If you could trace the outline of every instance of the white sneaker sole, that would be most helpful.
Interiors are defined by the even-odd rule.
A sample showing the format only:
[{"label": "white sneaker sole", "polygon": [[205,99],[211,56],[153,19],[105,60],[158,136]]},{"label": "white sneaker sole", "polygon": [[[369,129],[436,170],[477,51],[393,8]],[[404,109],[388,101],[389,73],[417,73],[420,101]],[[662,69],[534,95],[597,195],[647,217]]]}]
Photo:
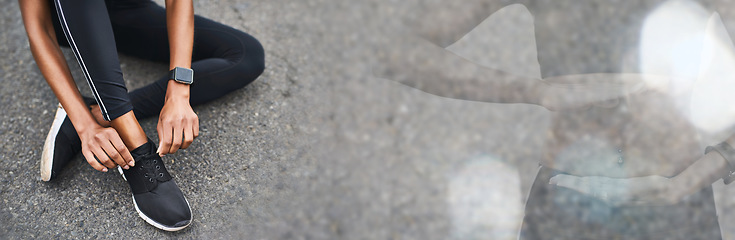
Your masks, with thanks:
[{"label": "white sneaker sole", "polygon": [[55,150],[56,138],[59,132],[61,126],[63,122],[67,115],[61,104],[59,104],[50,130],[46,138],[43,149],[40,167],[41,177],[41,181],[49,181],[51,177],[53,165],[53,159]]},{"label": "white sneaker sole", "polygon": [[[130,195],[133,200],[134,206],[139,216],[149,224],[153,226],[162,230],[174,232],[172,231],[178,231],[183,229],[189,226],[191,223],[193,219],[193,212],[191,213],[191,217],[188,224],[180,227],[168,227],[161,224],[150,218],[146,215],[140,211],[134,197],[134,195]],[[121,175],[125,181],[127,181],[126,177],[124,175],[122,168],[118,166],[118,170]],[[187,208],[188,206],[190,210],[190,205],[186,197],[184,197],[187,204]]]}]

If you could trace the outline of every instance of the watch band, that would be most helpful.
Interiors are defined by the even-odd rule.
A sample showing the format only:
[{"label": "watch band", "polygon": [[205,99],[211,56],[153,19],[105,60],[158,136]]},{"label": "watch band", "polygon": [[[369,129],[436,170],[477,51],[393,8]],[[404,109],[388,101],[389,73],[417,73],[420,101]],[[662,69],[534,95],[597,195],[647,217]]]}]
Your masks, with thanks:
[{"label": "watch band", "polygon": [[193,83],[193,70],[188,68],[176,67],[174,69],[170,70],[169,75],[169,79],[175,80],[177,82],[189,85]]},{"label": "watch band", "polygon": [[729,172],[724,178],[723,176],[723,181],[725,184],[729,184],[735,181],[735,149],[730,145],[726,141],[721,143],[714,146],[708,146],[705,150],[705,154],[706,154],[712,151],[717,151],[726,161],[728,165]]}]

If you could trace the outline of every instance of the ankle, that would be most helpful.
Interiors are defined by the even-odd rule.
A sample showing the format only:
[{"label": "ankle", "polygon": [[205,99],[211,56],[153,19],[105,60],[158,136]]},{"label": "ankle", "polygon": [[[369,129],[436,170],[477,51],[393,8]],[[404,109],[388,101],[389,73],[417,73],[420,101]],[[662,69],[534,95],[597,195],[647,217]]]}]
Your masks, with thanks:
[{"label": "ankle", "polygon": [[149,142],[148,141],[147,137],[143,137],[142,139],[137,138],[133,139],[129,139],[128,141],[123,140],[126,146],[129,150],[137,149]]},{"label": "ankle", "polygon": [[112,127],[116,130],[128,149],[134,149],[148,142],[148,138],[142,128],[137,121],[132,111],[114,119],[110,122]]}]

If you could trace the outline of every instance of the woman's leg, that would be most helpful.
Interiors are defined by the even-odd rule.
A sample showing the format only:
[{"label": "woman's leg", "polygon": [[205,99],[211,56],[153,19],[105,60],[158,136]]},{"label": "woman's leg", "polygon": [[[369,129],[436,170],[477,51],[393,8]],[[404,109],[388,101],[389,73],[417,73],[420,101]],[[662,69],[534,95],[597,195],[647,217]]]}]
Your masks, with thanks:
[{"label": "woman's leg", "polygon": [[147,138],[132,112],[133,107],[127,93],[121,70],[120,69],[114,37],[107,12],[105,3],[101,1],[76,1],[56,0],[54,3],[60,27],[77,59],[105,120],[110,121],[112,126],[118,133],[127,147],[131,150],[147,142]]},{"label": "woman's leg", "polygon": [[[260,43],[254,38],[246,33],[202,17],[196,15],[192,68],[194,72],[194,82],[190,89],[191,93],[190,104],[195,105],[216,99],[228,93],[241,88],[254,81],[264,71],[264,51]],[[166,26],[165,9],[150,1],[137,1],[133,4],[127,3],[122,6],[115,6],[118,1],[109,5],[111,20],[119,51],[136,57],[159,62],[167,62],[169,58],[169,47]],[[156,82],[131,92],[130,96],[136,117],[143,118],[158,115],[163,106],[168,77],[165,73]]]},{"label": "woman's leg", "polygon": [[[197,105],[218,98],[230,92],[243,87],[256,79],[264,70],[264,50],[256,39],[246,33],[198,16],[195,19],[195,38],[192,67],[195,71],[195,82],[191,88],[191,105]],[[158,62],[167,62],[169,57],[168,39],[165,24],[165,10],[151,1],[139,0],[119,1],[106,1],[111,23],[116,40],[118,50],[130,55]],[[135,117],[139,119],[157,115],[162,108],[168,79],[167,74],[164,75],[154,83],[129,93],[129,98],[134,110]],[[59,21],[53,21],[60,45],[73,47],[64,37],[64,32]],[[104,117],[103,104],[91,109],[103,126]],[[67,141],[75,149],[79,148],[79,137],[75,134],[70,134]],[[113,51],[112,56],[113,63],[108,63],[109,67],[119,73],[117,53]],[[65,160],[74,156],[76,151],[60,156]],[[52,11],[52,19],[60,19],[56,11]],[[123,82],[115,85],[125,90]],[[73,128],[70,123],[65,128]],[[53,0],[48,1],[55,5]],[[118,93],[123,91],[118,88]]]},{"label": "woman's leg", "polygon": [[105,2],[94,0],[53,0],[58,11],[59,24],[76,56],[88,81],[105,120],[111,120],[110,123],[124,141],[135,160],[135,166],[122,171],[133,195],[133,200],[136,210],[145,221],[158,228],[169,231],[175,231],[185,228],[191,223],[192,215],[188,202],[165,167],[163,160],[156,152],[155,144],[148,140],[132,111],[133,106],[123,80],[119,65],[113,32]]}]

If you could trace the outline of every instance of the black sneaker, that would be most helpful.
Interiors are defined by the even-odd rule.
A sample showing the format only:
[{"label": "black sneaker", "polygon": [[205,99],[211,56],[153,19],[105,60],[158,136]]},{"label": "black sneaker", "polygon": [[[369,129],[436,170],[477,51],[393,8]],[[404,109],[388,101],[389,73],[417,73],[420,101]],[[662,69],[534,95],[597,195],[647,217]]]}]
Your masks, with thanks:
[{"label": "black sneaker", "polygon": [[[61,171],[65,165],[67,165],[74,156],[81,151],[81,142],[77,133],[61,104],[59,104],[50,130],[45,141],[42,156],[40,167],[41,177],[41,181],[49,181],[56,177]],[[97,103],[94,99],[87,97],[83,97],[85,104],[89,107]]]},{"label": "black sneaker", "polygon": [[75,129],[62,106],[59,104],[50,130],[45,141],[40,167],[41,177],[41,181],[49,181],[58,175],[62,169],[75,155],[81,151],[81,143]]},{"label": "black sneaker", "polygon": [[130,186],[133,196],[133,202],[136,210],[141,218],[150,224],[160,229],[168,231],[178,231],[188,226],[192,220],[192,213],[188,202],[166,169],[161,158],[155,151],[155,145],[150,139],[149,142],[131,151],[135,161],[135,165],[126,171],[118,166],[118,169]]}]

